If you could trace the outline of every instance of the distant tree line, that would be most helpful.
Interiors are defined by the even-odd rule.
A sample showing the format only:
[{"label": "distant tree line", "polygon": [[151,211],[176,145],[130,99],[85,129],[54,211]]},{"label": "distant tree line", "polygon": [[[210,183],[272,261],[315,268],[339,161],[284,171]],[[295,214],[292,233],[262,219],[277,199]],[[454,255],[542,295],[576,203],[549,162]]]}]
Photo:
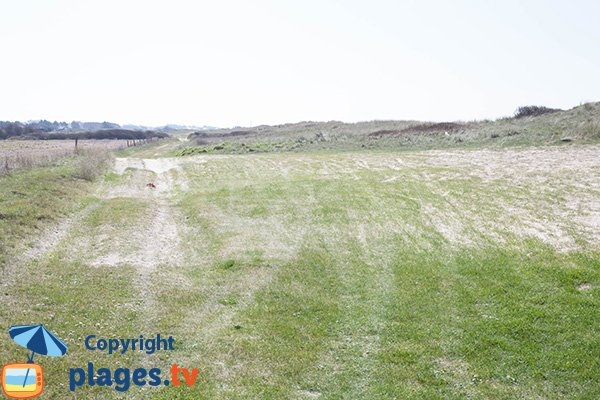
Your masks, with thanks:
[{"label": "distant tree line", "polygon": [[[168,134],[149,130],[144,131],[140,130],[136,130],[120,129],[119,125],[106,122],[100,123],[79,123],[75,129],[89,129],[83,131],[73,132],[74,123],[66,124],[70,127],[63,129],[57,129],[57,127],[64,127],[66,123],[43,121],[45,120],[31,123],[11,122],[0,121],[0,139],[16,138],[40,140],[88,139],[115,139],[132,140],[156,138],[164,138],[169,136]],[[89,131],[90,127],[98,127]]]},{"label": "distant tree line", "polygon": [[75,133],[37,133],[31,136],[32,139],[47,140],[83,139],[97,139],[95,140],[111,139],[132,140],[158,138],[165,138],[170,136],[166,133],[151,131],[139,131],[120,129],[107,129],[103,130]]},{"label": "distant tree line", "polygon": [[12,137],[27,136],[38,132],[38,130],[32,127],[19,123],[4,122],[0,122],[0,139],[6,139]]}]

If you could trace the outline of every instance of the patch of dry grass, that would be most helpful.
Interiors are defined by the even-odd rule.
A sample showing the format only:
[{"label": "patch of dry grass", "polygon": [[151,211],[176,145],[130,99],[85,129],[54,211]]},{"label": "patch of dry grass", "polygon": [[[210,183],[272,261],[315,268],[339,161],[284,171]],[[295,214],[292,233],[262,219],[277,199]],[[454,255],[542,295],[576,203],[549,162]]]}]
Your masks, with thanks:
[{"label": "patch of dry grass", "polygon": [[[74,140],[2,140],[0,143],[0,175],[20,170],[54,165],[59,161],[65,158],[74,156],[78,154],[84,155],[88,155],[93,158],[91,161],[92,165],[104,154],[110,151],[120,149],[126,146],[126,141],[120,140],[79,140],[76,150]],[[91,170],[83,171],[87,167],[82,167],[83,175],[88,176],[94,175]]]},{"label": "patch of dry grass", "polygon": [[86,150],[77,150],[77,177],[88,181],[92,181],[106,170],[106,169],[113,161],[112,153],[108,150],[102,149],[86,149]]}]

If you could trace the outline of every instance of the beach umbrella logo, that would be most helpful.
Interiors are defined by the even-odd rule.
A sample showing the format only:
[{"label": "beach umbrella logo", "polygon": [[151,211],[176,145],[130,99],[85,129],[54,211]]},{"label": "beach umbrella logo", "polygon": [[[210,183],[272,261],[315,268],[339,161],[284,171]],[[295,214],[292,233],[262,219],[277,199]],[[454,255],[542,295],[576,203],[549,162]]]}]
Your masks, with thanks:
[{"label": "beach umbrella logo", "polygon": [[4,365],[2,369],[1,380],[4,394],[10,398],[23,399],[38,397],[43,392],[44,384],[43,370],[41,366],[34,363],[34,358],[36,354],[54,357],[58,357],[64,355],[67,351],[67,346],[43,325],[20,325],[10,327],[9,332],[10,336],[17,344],[30,350],[31,352],[26,363],[13,363]]}]

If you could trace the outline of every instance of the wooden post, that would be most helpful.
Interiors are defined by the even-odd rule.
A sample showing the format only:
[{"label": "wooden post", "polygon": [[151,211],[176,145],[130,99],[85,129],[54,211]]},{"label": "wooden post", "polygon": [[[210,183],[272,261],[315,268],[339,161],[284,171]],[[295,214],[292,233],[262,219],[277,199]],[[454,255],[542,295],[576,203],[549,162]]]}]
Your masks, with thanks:
[{"label": "wooden post", "polygon": [[78,138],[75,138],[75,153],[79,152],[78,151]]}]

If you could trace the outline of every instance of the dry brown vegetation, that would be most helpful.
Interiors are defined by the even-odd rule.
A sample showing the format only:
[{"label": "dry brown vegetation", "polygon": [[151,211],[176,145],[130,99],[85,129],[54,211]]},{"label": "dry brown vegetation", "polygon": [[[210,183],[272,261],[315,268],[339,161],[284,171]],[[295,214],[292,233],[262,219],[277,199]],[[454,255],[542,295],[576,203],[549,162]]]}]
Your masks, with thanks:
[{"label": "dry brown vegetation", "polygon": [[371,133],[367,136],[370,138],[397,137],[402,135],[421,134],[436,135],[452,133],[461,130],[467,129],[468,125],[463,123],[451,122],[441,122],[439,123],[421,123],[397,130],[379,130]]},{"label": "dry brown vegetation", "polygon": [[92,169],[99,166],[98,162],[102,159],[106,159],[109,151],[120,149],[126,147],[127,140],[79,140],[75,149],[75,141],[71,140],[38,141],[32,140],[6,140],[0,142],[0,175],[8,173],[12,171],[51,165],[64,158],[78,154],[83,156],[80,162],[82,169],[82,177],[88,178]]}]

